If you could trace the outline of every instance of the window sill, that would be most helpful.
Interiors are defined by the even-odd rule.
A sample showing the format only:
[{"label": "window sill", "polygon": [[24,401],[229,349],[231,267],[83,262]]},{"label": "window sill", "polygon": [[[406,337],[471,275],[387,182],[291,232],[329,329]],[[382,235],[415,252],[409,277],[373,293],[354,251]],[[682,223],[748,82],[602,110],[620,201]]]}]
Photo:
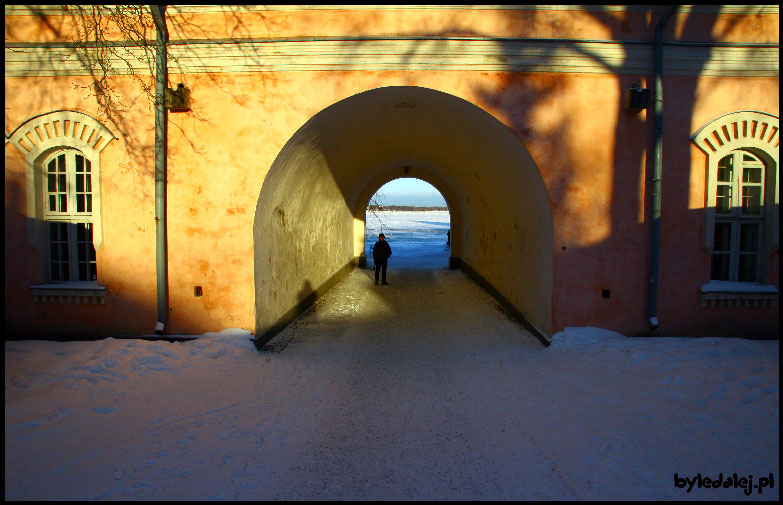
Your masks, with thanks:
[{"label": "window sill", "polygon": [[59,283],[34,285],[29,288],[34,297],[36,303],[42,303],[53,302],[65,303],[106,304],[106,286],[101,286],[95,281],[83,281],[81,282]]},{"label": "window sill", "polygon": [[779,296],[779,290],[773,285],[762,285],[755,283],[748,283],[717,281],[712,281],[701,286],[700,290],[702,307],[764,307],[775,307]]}]

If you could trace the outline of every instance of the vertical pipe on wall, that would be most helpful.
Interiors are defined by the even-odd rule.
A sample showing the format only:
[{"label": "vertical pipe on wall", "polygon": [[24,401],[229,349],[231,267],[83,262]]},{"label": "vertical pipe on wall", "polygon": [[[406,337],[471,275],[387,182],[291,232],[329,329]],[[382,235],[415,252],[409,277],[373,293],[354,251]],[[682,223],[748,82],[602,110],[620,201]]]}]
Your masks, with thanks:
[{"label": "vertical pipe on wall", "polygon": [[168,33],[165,21],[165,5],[150,5],[151,10],[156,27],[155,95],[155,205],[156,241],[157,306],[158,320],[155,330],[157,334],[163,334],[167,321],[168,309],[167,237],[166,230],[166,185],[167,163],[167,132],[165,98],[165,92],[167,84],[167,49]]},{"label": "vertical pipe on wall", "polygon": [[648,318],[651,328],[655,329],[660,325],[657,316],[657,295],[659,275],[660,234],[661,228],[661,178],[662,174],[663,100],[662,78],[663,74],[663,31],[668,21],[675,12],[678,6],[670,6],[656,26],[655,31],[654,76],[654,124],[655,136],[652,183],[652,226],[650,272],[648,306]]}]

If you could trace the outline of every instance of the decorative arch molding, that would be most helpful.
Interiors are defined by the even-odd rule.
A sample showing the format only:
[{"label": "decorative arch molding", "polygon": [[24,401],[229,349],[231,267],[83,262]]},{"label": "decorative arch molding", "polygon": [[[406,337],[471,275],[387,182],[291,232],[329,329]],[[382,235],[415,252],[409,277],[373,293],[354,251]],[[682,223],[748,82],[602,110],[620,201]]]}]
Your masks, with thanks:
[{"label": "decorative arch molding", "polygon": [[28,240],[40,253],[45,242],[42,205],[40,196],[42,181],[43,160],[56,149],[71,148],[79,150],[93,163],[93,242],[96,250],[100,248],[103,242],[101,213],[100,154],[117,136],[98,120],[83,112],[71,110],[58,110],[35,116],[25,121],[6,137],[6,144],[10,143],[20,150],[25,157],[28,230]]},{"label": "decorative arch molding", "polygon": [[751,147],[755,147],[774,155],[776,162],[779,149],[779,117],[767,113],[754,111],[739,111],[729,113],[719,116],[700,128],[691,138],[695,145],[710,157],[715,156],[719,159],[736,149]]},{"label": "decorative arch molding", "polygon": [[44,152],[54,147],[72,147],[83,151],[99,153],[113,140],[117,138],[109,129],[96,119],[80,111],[68,110],[59,110],[32,117],[24,122],[9,135],[6,140],[10,142],[27,156],[37,157]]},{"label": "decorative arch molding", "polygon": [[705,202],[706,210],[705,247],[710,253],[713,249],[714,237],[718,162],[724,157],[737,150],[746,150],[758,156],[766,166],[766,178],[764,182],[765,233],[764,246],[766,259],[779,247],[779,138],[779,117],[767,113],[755,111],[737,111],[718,116],[703,126],[689,138],[699,149],[707,155],[707,168]]}]

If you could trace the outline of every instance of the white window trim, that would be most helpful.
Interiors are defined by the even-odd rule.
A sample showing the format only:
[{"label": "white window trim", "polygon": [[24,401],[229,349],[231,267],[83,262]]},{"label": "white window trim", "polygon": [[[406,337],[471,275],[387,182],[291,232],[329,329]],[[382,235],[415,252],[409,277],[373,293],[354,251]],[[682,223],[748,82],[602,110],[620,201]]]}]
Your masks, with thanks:
[{"label": "white window trim", "polygon": [[[715,223],[725,223],[731,225],[729,252],[730,264],[728,273],[731,281],[736,281],[740,258],[744,254],[740,249],[741,230],[743,226],[756,224],[760,225],[755,255],[757,259],[756,270],[753,282],[757,282],[761,277],[764,261],[764,238],[766,233],[764,205],[766,194],[765,190],[766,172],[766,165],[749,150],[741,149],[728,154],[733,157],[732,181],[718,181],[716,186],[727,186],[731,188],[731,195],[728,213],[718,213],[716,205],[715,218]],[[760,187],[760,212],[756,214],[745,214],[743,210],[743,187]],[[761,169],[761,183],[756,183],[743,182],[744,167],[755,166]],[[755,161],[744,160],[746,156],[751,156]]]},{"label": "white window trim", "polygon": [[[57,150],[71,148],[81,151],[92,163],[93,209],[92,213],[93,243],[96,251],[103,245],[101,198],[101,179],[100,154],[117,136],[96,119],[82,112],[70,110],[59,110],[35,116],[25,121],[6,138],[6,143],[11,143],[25,155],[25,172],[27,197],[28,241],[39,253],[41,260],[41,279],[48,279],[47,231],[42,197],[44,169],[43,164],[49,154]],[[78,282],[57,284],[63,288],[69,287],[85,296],[92,296],[92,293],[104,293],[106,287],[98,286],[97,291]],[[42,285],[30,286],[34,293],[40,291]],[[46,302],[47,296],[41,295]],[[40,298],[36,294],[36,302]]]},{"label": "white window trim", "polygon": [[[767,240],[773,248],[778,248],[778,215],[777,208],[779,201],[778,176],[779,154],[779,117],[766,113],[751,111],[741,111],[725,114],[712,120],[691,136],[691,141],[703,152],[707,155],[707,174],[706,197],[707,225],[705,237],[705,247],[711,251],[713,244],[717,181],[717,166],[719,161],[733,151],[741,149],[749,150],[761,158],[768,166],[766,167],[767,179],[765,186],[766,199],[765,204],[766,218],[770,217],[768,213],[774,209],[775,213],[767,227],[772,233]],[[774,166],[769,166],[771,160]]]},{"label": "white window trim", "polygon": [[780,138],[778,117],[767,113],[754,111],[739,111],[722,115],[710,121],[689,138],[707,157],[707,170],[705,204],[706,216],[704,245],[711,259],[713,249],[716,214],[717,164],[722,158],[737,150],[746,150],[760,158],[765,163],[764,203],[764,239],[760,283],[746,283],[711,281],[701,287],[702,306],[731,306],[735,305],[756,306],[760,301],[764,307],[769,303],[774,306],[779,295],[777,289],[768,283],[768,265],[770,256],[779,246],[779,142]]}]

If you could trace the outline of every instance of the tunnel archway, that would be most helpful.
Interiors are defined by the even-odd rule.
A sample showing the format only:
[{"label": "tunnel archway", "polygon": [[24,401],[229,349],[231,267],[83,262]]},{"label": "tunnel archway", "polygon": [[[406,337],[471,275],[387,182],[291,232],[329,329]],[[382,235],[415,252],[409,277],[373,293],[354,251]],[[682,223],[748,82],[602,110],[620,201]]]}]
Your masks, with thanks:
[{"label": "tunnel archway", "polygon": [[419,178],[407,176],[393,179],[379,188],[373,195],[366,206],[364,222],[364,246],[361,252],[368,257],[364,260],[359,258],[359,268],[366,267],[380,233],[384,234],[386,242],[393,246],[393,265],[397,268],[420,270],[431,270],[450,266],[451,262],[450,234],[451,222],[448,204],[443,196],[434,186]]},{"label": "tunnel archway", "polygon": [[355,228],[354,226],[355,254],[358,264],[362,266],[365,262],[364,258],[365,252],[365,210],[372,196],[382,187],[390,181],[400,178],[401,173],[405,176],[420,179],[432,185],[443,197],[449,209],[451,225],[451,246],[450,251],[451,259],[448,264],[455,267],[459,266],[462,243],[462,211],[458,197],[447,181],[439,177],[437,173],[418,166],[405,165],[381,172],[369,182],[359,197],[354,212]]},{"label": "tunnel archway", "polygon": [[434,185],[447,201],[452,218],[452,254],[461,268],[545,336],[551,333],[553,222],[550,202],[539,169],[525,148],[504,124],[479,107],[457,96],[428,88],[409,86],[393,86],[369,90],[339,101],[316,114],[289,139],[270,168],[259,195],[254,222],[254,256],[256,336],[260,341],[268,340],[351,270],[364,252],[364,211],[371,196],[384,184],[399,177],[416,177]]}]

